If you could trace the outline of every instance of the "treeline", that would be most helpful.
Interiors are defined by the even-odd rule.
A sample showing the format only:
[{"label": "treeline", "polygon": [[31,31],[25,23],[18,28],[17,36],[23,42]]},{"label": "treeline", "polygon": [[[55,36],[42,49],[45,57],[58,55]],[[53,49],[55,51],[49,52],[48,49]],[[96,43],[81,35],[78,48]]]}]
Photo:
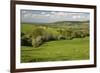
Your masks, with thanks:
[{"label": "treeline", "polygon": [[21,32],[21,45],[24,46],[29,46],[38,47],[44,43],[45,42],[51,41],[54,40],[72,40],[74,38],[83,38],[87,36],[89,36],[89,29],[88,28],[84,28],[79,30],[77,30],[70,28],[65,28],[67,29],[63,28],[65,29],[59,28],[52,28],[50,27],[46,28],[43,26],[39,27],[35,27],[32,31],[31,33],[27,34],[23,32]]}]

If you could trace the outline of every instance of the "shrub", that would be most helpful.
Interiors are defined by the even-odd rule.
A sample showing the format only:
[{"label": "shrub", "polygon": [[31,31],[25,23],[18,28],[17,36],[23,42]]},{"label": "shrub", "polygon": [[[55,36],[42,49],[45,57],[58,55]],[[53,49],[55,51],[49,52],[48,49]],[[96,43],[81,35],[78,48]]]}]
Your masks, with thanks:
[{"label": "shrub", "polygon": [[21,32],[21,37],[25,35],[25,33]]},{"label": "shrub", "polygon": [[45,30],[42,28],[37,27],[33,30],[32,35],[35,39],[37,36],[42,36],[44,34]]},{"label": "shrub", "polygon": [[31,38],[27,37],[27,35],[23,35],[21,38],[21,45],[24,46],[32,46],[31,42]]},{"label": "shrub", "polygon": [[82,38],[88,36],[89,36],[89,31],[87,28],[86,30],[82,28],[77,28],[79,29],[75,28],[69,27],[71,28],[66,27],[62,28],[64,27],[60,28],[56,27],[48,27],[44,28],[44,26],[36,26],[30,33],[26,34],[22,32],[21,33],[21,45],[28,46],[38,47],[39,46],[45,42],[55,40],[64,40],[65,39],[70,40],[74,38]]},{"label": "shrub", "polygon": [[73,33],[72,29],[67,29],[65,30],[64,30],[62,35],[68,40],[71,40],[72,38],[72,31]]},{"label": "shrub", "polygon": [[42,38],[43,37],[39,36],[36,38],[32,38],[32,45],[33,47],[37,47],[41,45],[43,42]]},{"label": "shrub", "polygon": [[62,40],[66,39],[63,35],[59,35],[58,38],[58,40]]},{"label": "shrub", "polygon": [[85,37],[84,31],[83,33],[81,30],[77,30],[79,31],[75,31],[72,33],[72,37],[75,38],[81,38]]},{"label": "shrub", "polygon": [[43,36],[45,41],[58,40],[58,39],[59,31],[58,33],[55,29],[51,28],[48,28],[50,29],[45,30],[45,34]]}]

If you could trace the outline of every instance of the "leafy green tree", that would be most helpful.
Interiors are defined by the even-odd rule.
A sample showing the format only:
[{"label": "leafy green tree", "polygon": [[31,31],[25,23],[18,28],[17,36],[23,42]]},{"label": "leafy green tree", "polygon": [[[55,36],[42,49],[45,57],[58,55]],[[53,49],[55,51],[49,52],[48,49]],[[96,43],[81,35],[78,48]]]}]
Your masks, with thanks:
[{"label": "leafy green tree", "polygon": [[31,42],[31,38],[30,38],[25,34],[23,35],[21,35],[21,45],[24,46],[32,46]]}]

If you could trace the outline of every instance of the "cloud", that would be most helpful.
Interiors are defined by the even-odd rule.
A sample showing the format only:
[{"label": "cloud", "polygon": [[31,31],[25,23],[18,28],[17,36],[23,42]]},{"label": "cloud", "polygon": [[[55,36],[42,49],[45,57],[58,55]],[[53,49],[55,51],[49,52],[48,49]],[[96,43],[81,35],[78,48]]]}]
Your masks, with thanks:
[{"label": "cloud", "polygon": [[53,14],[57,13],[54,11],[49,12],[52,14]]},{"label": "cloud", "polygon": [[57,12],[57,14],[55,15],[62,16],[66,14],[63,12]]},{"label": "cloud", "polygon": [[22,13],[26,13],[28,12],[23,10]]},{"label": "cloud", "polygon": [[42,15],[46,14],[46,12],[41,12]]},{"label": "cloud", "polygon": [[22,17],[26,18],[31,16],[33,14],[27,13],[26,13],[22,15],[24,16]]},{"label": "cloud", "polygon": [[75,15],[71,17],[74,19],[78,19],[83,17],[79,15]]},{"label": "cloud", "polygon": [[54,11],[56,12],[52,11],[51,14],[51,15],[62,16],[67,15],[67,13],[60,11],[62,12]]},{"label": "cloud", "polygon": [[89,13],[84,13],[72,12],[58,11],[47,11],[33,10],[21,10],[21,21],[24,22],[50,22],[63,21],[80,21],[89,20]]},{"label": "cloud", "polygon": [[44,15],[47,16],[47,17],[51,15],[49,14]]}]

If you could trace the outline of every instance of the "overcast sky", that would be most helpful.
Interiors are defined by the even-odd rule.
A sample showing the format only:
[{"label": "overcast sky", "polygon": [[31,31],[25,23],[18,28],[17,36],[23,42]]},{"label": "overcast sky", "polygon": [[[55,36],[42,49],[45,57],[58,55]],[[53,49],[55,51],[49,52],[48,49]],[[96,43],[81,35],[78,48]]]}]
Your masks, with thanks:
[{"label": "overcast sky", "polygon": [[90,16],[90,14],[89,13],[85,13],[73,12],[57,11],[52,11],[38,10],[21,10],[21,22],[25,22],[29,23],[27,22],[32,23],[48,23],[60,21],[85,21],[89,20]]}]

